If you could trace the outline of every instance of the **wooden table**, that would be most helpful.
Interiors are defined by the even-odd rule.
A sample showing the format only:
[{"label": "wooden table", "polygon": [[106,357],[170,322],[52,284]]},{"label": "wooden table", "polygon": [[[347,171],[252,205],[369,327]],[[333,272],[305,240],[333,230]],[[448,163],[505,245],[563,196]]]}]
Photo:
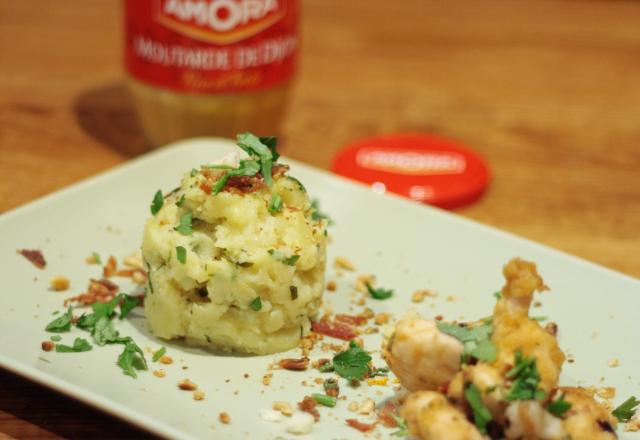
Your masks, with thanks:
[{"label": "wooden table", "polygon": [[[457,211],[462,215],[524,236],[640,278],[640,81],[640,4],[629,2],[501,1],[351,0],[307,0],[304,4],[304,32],[302,64],[285,129],[284,153],[324,168],[341,145],[360,137],[395,131],[421,131],[455,138],[475,148],[488,159],[495,179],[480,202]],[[120,1],[0,0],[0,213],[129,159],[144,147],[122,80]],[[6,372],[0,372],[0,435],[27,438],[144,436],[135,429]]]}]

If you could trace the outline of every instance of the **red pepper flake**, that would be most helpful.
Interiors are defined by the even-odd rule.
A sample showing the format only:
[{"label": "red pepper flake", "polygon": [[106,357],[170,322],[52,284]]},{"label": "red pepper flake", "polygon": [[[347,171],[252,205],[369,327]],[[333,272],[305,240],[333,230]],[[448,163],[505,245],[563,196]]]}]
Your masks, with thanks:
[{"label": "red pepper flake", "polygon": [[279,366],[284,369],[296,371],[303,371],[307,369],[309,364],[309,360],[306,356],[305,358],[295,359],[290,358],[279,360]]},{"label": "red pepper flake", "polygon": [[117,262],[114,256],[109,256],[107,262],[103,268],[103,278],[108,278],[116,274],[117,268]]},{"label": "red pepper flake", "polygon": [[357,316],[344,314],[339,314],[335,315],[335,320],[338,321],[357,326],[360,326],[366,324],[368,320],[367,317],[361,315]]},{"label": "red pepper flake", "polygon": [[208,195],[210,195],[212,191],[212,186],[207,182],[202,182],[201,184],[200,182],[199,188]]},{"label": "red pepper flake", "polygon": [[317,322],[312,322],[312,332],[318,333],[348,341],[353,339],[358,335],[351,327],[344,324],[338,323],[330,323],[326,321],[321,321]]},{"label": "red pepper flake", "polygon": [[97,302],[105,303],[113,299],[117,294],[120,288],[116,284],[106,279],[94,280],[96,279],[91,279],[86,292],[76,296],[66,299],[64,302],[65,306],[71,302],[75,301],[83,305],[90,305]]},{"label": "red pepper flake", "polygon": [[363,423],[355,419],[347,419],[345,420],[347,424],[347,425],[361,432],[369,432],[375,428],[376,424],[377,423],[366,424],[368,423]]},{"label": "red pepper flake", "polygon": [[317,422],[320,418],[320,414],[316,408],[317,402],[313,398],[309,396],[305,396],[303,400],[297,404],[298,407],[301,411],[306,412],[312,415]]},{"label": "red pepper flake", "polygon": [[23,256],[35,266],[40,269],[44,269],[46,266],[46,261],[43,254],[40,250],[35,250],[21,249],[16,252]]},{"label": "red pepper flake", "polygon": [[437,315],[436,317],[435,315],[435,320],[440,321],[441,321],[445,318],[441,315]]},{"label": "red pepper flake", "polygon": [[393,428],[398,426],[396,420],[393,416],[399,416],[398,409],[396,405],[392,401],[387,401],[383,407],[378,413],[378,417],[381,422],[385,427],[389,428]]}]

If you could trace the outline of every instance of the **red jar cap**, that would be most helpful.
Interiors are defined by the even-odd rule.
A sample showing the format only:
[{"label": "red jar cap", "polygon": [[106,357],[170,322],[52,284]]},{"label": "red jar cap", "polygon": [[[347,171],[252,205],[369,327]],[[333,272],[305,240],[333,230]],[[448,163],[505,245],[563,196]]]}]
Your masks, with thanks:
[{"label": "red jar cap", "polygon": [[480,197],[488,184],[490,177],[487,165],[481,156],[452,140],[421,134],[393,134],[359,140],[348,145],[334,157],[332,169],[335,173],[371,185],[373,190],[380,193],[389,191],[422,202],[448,209],[452,209],[471,203]]}]

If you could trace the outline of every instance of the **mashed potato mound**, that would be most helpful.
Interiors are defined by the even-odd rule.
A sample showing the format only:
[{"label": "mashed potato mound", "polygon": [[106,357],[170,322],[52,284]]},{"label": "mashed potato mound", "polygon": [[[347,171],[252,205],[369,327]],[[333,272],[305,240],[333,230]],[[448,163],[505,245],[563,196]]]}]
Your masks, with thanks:
[{"label": "mashed potato mound", "polygon": [[[163,206],[145,225],[142,252],[149,271],[149,283],[145,300],[145,311],[151,331],[157,336],[166,339],[184,338],[187,343],[221,350],[261,354],[283,351],[296,346],[302,336],[310,330],[310,318],[314,317],[320,305],[323,288],[326,251],[326,220],[315,220],[309,198],[304,188],[296,179],[286,176],[287,166],[274,164],[272,186],[266,186],[261,175],[233,177],[219,194],[212,190],[226,170],[204,166],[184,175],[180,187],[164,197]],[[278,211],[278,197],[282,203]]]}]

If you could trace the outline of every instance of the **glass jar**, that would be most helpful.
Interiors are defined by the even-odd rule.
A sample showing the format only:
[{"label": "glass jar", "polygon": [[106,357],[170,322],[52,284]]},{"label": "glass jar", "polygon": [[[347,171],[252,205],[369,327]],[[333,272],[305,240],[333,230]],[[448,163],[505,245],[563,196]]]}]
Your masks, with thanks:
[{"label": "glass jar", "polygon": [[251,131],[257,134],[277,134],[287,101],[289,88],[294,75],[298,45],[298,0],[125,0],[125,61],[129,86],[142,127],[148,141],[154,147],[183,138],[212,135],[230,137],[240,132]]}]

